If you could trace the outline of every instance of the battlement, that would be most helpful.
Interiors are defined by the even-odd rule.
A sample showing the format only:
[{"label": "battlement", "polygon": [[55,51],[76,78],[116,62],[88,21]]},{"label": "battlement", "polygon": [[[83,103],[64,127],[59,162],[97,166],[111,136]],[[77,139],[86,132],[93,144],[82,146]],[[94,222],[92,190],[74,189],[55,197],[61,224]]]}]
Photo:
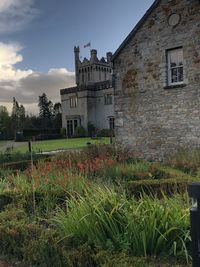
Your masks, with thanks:
[{"label": "battlement", "polygon": [[113,82],[109,80],[101,82],[99,82],[92,85],[93,84],[85,85],[81,85],[73,87],[61,89],[60,92],[61,95],[63,95],[71,93],[76,93],[80,91],[97,91],[106,89],[114,87],[113,86]]},{"label": "battlement", "polygon": [[89,65],[96,64],[103,65],[108,67],[112,67],[111,61],[112,55],[111,51],[110,53],[109,51],[106,55],[106,57],[102,57],[100,60],[97,56],[97,50],[93,49],[90,52],[90,59],[88,59],[85,57],[82,62],[79,58],[79,67],[83,67]]},{"label": "battlement", "polygon": [[75,60],[75,64],[76,80],[76,84],[79,85],[83,85],[87,86],[87,85],[108,80],[112,80],[112,63],[111,59],[112,57],[112,53],[108,52],[104,58],[103,56],[100,60],[97,56],[97,50],[93,48],[90,52],[90,57],[89,59],[85,58],[81,61],[79,55],[80,51],[79,47],[74,46]]}]

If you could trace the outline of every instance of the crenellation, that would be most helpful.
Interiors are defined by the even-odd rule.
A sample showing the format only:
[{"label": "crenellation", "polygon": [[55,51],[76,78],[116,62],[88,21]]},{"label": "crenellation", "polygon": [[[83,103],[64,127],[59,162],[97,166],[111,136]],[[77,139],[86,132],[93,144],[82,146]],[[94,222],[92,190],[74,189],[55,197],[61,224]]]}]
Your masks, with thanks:
[{"label": "crenellation", "polygon": [[[84,58],[82,62],[79,57],[80,52],[79,47],[74,47],[75,59],[76,81],[77,86],[60,90],[62,105],[62,122],[63,128],[66,128],[67,136],[72,136],[76,134],[77,127],[84,127],[87,132],[88,127],[88,123],[92,123],[96,127],[100,129],[109,129],[111,126],[110,120],[114,118],[114,94],[112,72],[112,64],[111,59],[112,55],[111,51],[106,54],[107,58],[106,60],[104,57],[99,60],[97,56],[97,50],[93,49],[90,52],[90,59]],[[109,101],[105,101],[106,96],[108,96]],[[72,107],[69,106],[74,103],[76,105]]]}]

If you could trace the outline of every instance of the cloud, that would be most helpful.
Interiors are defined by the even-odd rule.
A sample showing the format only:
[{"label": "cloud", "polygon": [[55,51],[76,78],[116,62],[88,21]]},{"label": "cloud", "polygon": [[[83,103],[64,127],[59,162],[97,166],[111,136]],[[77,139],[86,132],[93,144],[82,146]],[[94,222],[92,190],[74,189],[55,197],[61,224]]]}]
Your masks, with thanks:
[{"label": "cloud", "polygon": [[14,66],[15,64],[20,62],[23,61],[23,58],[21,54],[19,54],[19,53],[22,48],[20,45],[11,43],[9,44],[1,43],[0,41],[0,81],[9,81],[7,80],[17,81],[21,78],[25,77],[33,72],[31,71],[33,70],[27,70],[23,71],[19,69],[14,68]]},{"label": "cloud", "polygon": [[33,19],[39,15],[39,11],[34,7],[34,4],[35,0],[0,0],[0,33],[9,33],[11,32],[20,30],[27,26]]},{"label": "cloud", "polygon": [[16,68],[15,64],[24,60],[20,52],[22,48],[19,44],[11,44],[0,43],[0,92],[1,90],[0,99],[0,104],[3,104],[7,106],[10,111],[11,103],[14,96],[17,100],[17,101],[25,105],[26,109],[32,112],[37,113],[38,107],[37,109],[38,98],[42,93],[46,93],[48,98],[54,103],[56,102],[60,102],[60,89],[63,88],[69,87],[74,85],[74,72],[70,72],[64,68],[51,68],[47,73],[35,72],[31,69],[27,70],[23,70]]}]

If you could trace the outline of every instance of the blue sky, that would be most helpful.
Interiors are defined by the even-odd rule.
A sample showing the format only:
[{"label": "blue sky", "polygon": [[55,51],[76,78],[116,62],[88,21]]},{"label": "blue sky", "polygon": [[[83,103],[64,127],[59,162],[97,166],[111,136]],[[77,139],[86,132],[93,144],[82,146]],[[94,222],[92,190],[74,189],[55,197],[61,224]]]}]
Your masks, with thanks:
[{"label": "blue sky", "polygon": [[97,49],[99,57],[105,56],[108,51],[114,52],[153,2],[153,0],[143,0],[139,1],[127,0],[19,0],[0,0],[0,86],[1,92],[0,99],[0,103],[11,108],[12,97],[15,96],[19,102],[24,104],[27,110],[35,112],[38,96],[45,92],[53,102],[60,101],[59,89],[70,86],[74,84],[74,58],[73,49],[74,45],[79,45],[81,50],[81,57],[89,57],[89,49],[82,46],[90,41],[93,48]]}]

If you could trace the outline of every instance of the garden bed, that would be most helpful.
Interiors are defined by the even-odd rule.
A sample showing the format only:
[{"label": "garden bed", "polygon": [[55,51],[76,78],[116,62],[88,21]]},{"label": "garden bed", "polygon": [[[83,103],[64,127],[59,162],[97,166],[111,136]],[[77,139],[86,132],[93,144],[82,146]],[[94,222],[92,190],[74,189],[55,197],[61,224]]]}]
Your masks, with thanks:
[{"label": "garden bed", "polygon": [[189,200],[187,196],[187,184],[193,181],[199,181],[199,166],[191,164],[193,170],[190,172],[182,167],[180,163],[176,166],[171,163],[161,164],[132,159],[130,154],[117,151],[112,146],[91,146],[78,153],[71,153],[59,155],[45,160],[40,160],[35,164],[33,169],[29,168],[24,171],[19,171],[13,174],[9,173],[0,179],[0,245],[2,255],[19,262],[23,266],[44,266],[97,267],[101,266],[105,267],[114,266],[119,267],[166,266],[190,266],[191,262],[190,249]]}]

